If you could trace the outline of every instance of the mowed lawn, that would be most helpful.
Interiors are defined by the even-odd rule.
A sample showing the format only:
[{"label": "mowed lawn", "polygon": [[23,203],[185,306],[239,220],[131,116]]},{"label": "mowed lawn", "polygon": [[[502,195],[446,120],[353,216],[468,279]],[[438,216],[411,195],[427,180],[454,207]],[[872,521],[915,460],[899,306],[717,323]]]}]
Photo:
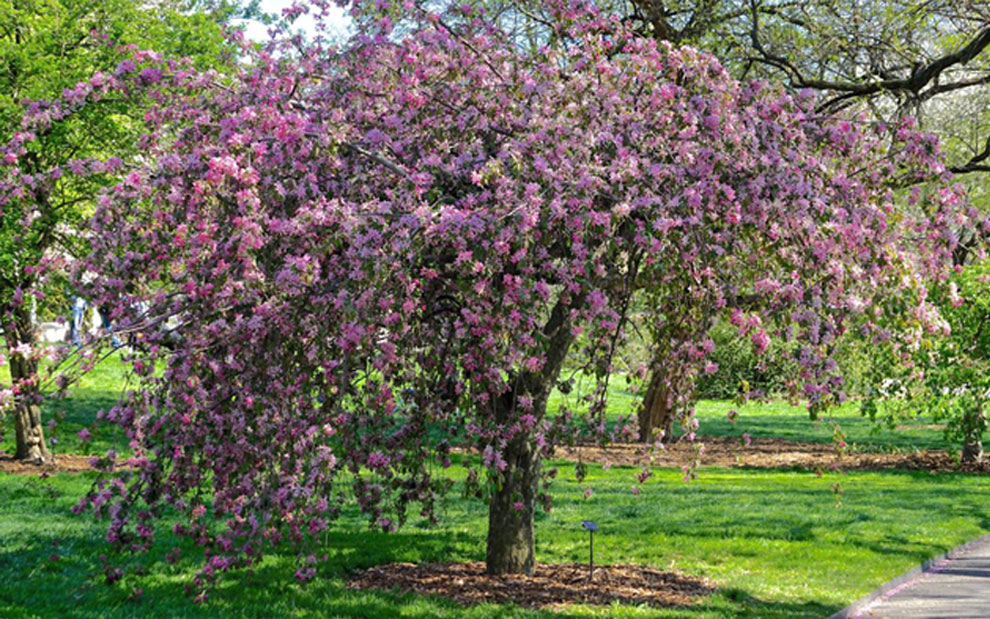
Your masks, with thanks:
[{"label": "mowed lawn", "polygon": [[[643,608],[568,607],[559,612],[565,616],[717,617],[823,617],[925,559],[990,530],[986,498],[990,483],[976,475],[909,473],[853,473],[821,477],[805,472],[705,469],[698,480],[685,484],[678,471],[661,471],[646,483],[639,498],[630,493],[635,471],[617,466],[606,472],[592,466],[590,477],[578,485],[571,466],[563,463],[553,512],[537,519],[538,559],[546,562],[583,561],[587,559],[587,538],[579,520],[593,517],[603,529],[595,544],[598,563],[638,563],[705,576],[715,581],[721,591],[694,607],[660,611]],[[396,535],[369,531],[353,509],[336,525],[320,549],[331,555],[314,582],[300,586],[293,581],[294,554],[270,555],[254,573],[229,574],[205,604],[194,604],[182,589],[194,572],[193,549],[187,546],[188,559],[172,567],[160,561],[146,576],[129,578],[112,588],[102,583],[98,561],[103,528],[88,516],[71,516],[68,508],[89,483],[88,475],[59,475],[47,480],[0,474],[0,617],[202,616],[408,616],[537,617],[551,614],[508,607],[461,608],[438,599],[347,590],[347,575],[355,569],[395,561],[483,560],[486,511],[480,502],[451,497],[445,504],[439,528],[431,529],[416,520]],[[177,541],[164,533],[157,555],[158,560]],[[830,485],[842,481],[842,507],[837,507]],[[595,494],[585,500],[582,489],[591,486]]]},{"label": "mowed lawn", "polygon": [[[842,405],[831,409],[814,421],[810,419],[804,403],[792,404],[782,400],[763,402],[753,401],[740,405],[730,401],[702,400],[697,403],[695,411],[699,424],[697,432],[700,436],[739,437],[748,434],[754,438],[776,438],[789,441],[820,443],[828,443],[834,441],[837,427],[851,450],[870,452],[910,451],[924,449],[944,449],[954,447],[947,444],[942,430],[930,417],[919,415],[901,419],[892,426],[882,421],[875,422],[861,414],[858,400],[849,400]],[[634,392],[621,376],[610,380],[607,405],[607,417],[613,421],[622,416],[628,418],[635,415],[642,396]],[[591,381],[578,381],[575,390],[565,395],[556,390],[551,396],[547,409],[553,412],[563,405],[577,410],[581,408],[581,395],[591,390]],[[735,420],[730,422],[728,412],[736,411]],[[675,425],[675,436],[684,432]]]},{"label": "mowed lawn", "polygon": [[[330,556],[314,582],[303,586],[294,581],[295,553],[271,554],[252,572],[236,572],[225,577],[206,603],[196,604],[183,590],[196,570],[196,549],[171,537],[165,522],[149,573],[107,587],[99,570],[104,526],[87,515],[73,516],[68,510],[93,479],[92,475],[57,475],[47,479],[0,474],[0,617],[211,616],[523,617],[582,616],[679,617],[824,617],[929,557],[990,531],[989,482],[979,475],[906,472],[827,474],[821,477],[804,471],[702,468],[699,479],[685,484],[679,470],[659,469],[636,497],[631,491],[637,471],[617,466],[607,471],[591,465],[589,477],[579,484],[569,463],[555,462],[562,469],[554,488],[556,500],[553,513],[537,517],[537,551],[540,562],[586,561],[588,536],[580,527],[581,519],[594,518],[603,530],[595,539],[597,563],[636,563],[708,577],[720,590],[694,607],[662,610],[627,607],[567,607],[551,611],[534,611],[511,606],[461,608],[445,600],[393,593],[348,590],[348,575],[361,568],[396,561],[483,560],[487,515],[482,502],[460,498],[456,487],[444,504],[438,528],[414,519],[396,535],[371,531],[352,505],[323,541],[321,550]],[[84,382],[71,400],[55,404],[67,413],[57,429],[61,450],[76,451],[75,431],[87,424],[97,408],[110,405],[122,389],[121,364],[113,360]],[[771,437],[831,440],[831,428],[814,429],[800,409],[774,407],[742,410],[738,424],[724,424],[720,431],[757,434],[758,419]],[[702,403],[702,427],[716,427],[730,404]],[[942,439],[939,432],[926,430],[902,446],[909,449]],[[184,545],[185,559],[172,566],[160,559],[174,544]],[[98,435],[99,448],[120,442],[110,430]],[[841,483],[840,506],[832,489]]]}]

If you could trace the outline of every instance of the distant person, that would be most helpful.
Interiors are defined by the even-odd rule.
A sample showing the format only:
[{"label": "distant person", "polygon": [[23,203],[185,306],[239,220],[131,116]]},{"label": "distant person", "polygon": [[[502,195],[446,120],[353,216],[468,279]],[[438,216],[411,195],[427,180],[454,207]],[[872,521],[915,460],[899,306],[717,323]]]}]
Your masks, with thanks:
[{"label": "distant person", "polygon": [[70,339],[73,345],[80,348],[82,344],[82,334],[85,328],[85,316],[88,305],[86,299],[76,294],[73,299],[72,308],[72,318],[70,324]]},{"label": "distant person", "polygon": [[[70,329],[70,336],[72,344],[77,347],[81,347],[82,343],[83,335],[86,329],[85,323],[88,306],[88,302],[81,296],[75,295],[72,308],[73,314]],[[97,311],[100,318],[102,328],[111,334],[111,341],[114,348],[120,348],[121,344],[119,338],[113,331],[112,325],[107,312],[103,307],[98,307]]]},{"label": "distant person", "polygon": [[117,349],[121,347],[120,341],[117,335],[113,331],[112,325],[108,313],[105,308],[101,306],[97,310],[100,317],[102,328],[111,334],[112,348]]}]

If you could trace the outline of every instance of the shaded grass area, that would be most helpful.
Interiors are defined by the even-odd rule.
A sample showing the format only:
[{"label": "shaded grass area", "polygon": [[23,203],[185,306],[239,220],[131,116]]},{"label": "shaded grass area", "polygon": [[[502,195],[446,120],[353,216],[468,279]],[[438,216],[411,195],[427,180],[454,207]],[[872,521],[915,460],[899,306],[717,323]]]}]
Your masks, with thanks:
[{"label": "shaded grass area", "polygon": [[[594,540],[598,564],[630,562],[712,578],[721,590],[695,607],[675,609],[565,607],[555,613],[504,606],[483,606],[463,609],[443,600],[380,592],[360,592],[346,589],[347,575],[357,569],[395,561],[483,560],[486,511],[482,503],[453,496],[444,501],[439,528],[414,519],[397,535],[370,531],[352,505],[323,541],[321,551],[330,555],[313,584],[299,586],[291,576],[297,566],[294,553],[269,555],[253,572],[229,575],[205,604],[196,604],[182,590],[195,571],[195,549],[187,546],[185,559],[170,567],[160,559],[176,541],[163,532],[150,572],[110,588],[103,583],[99,571],[103,528],[88,516],[72,516],[67,509],[88,486],[90,476],[59,475],[48,480],[0,475],[0,583],[0,616],[248,616],[509,617],[592,616],[669,617],[819,617],[827,615],[925,559],[990,530],[990,515],[982,497],[990,484],[980,476],[957,474],[897,473],[854,473],[821,477],[806,472],[708,469],[690,485],[681,481],[679,471],[660,470],[636,498],[630,491],[636,470],[590,466],[590,477],[578,485],[571,464],[556,462],[561,469],[554,512],[537,517],[538,560],[549,562],[579,562],[587,560],[587,535],[580,527],[581,519],[594,518],[603,530]],[[831,485],[842,483],[842,506],[837,508]],[[595,490],[590,499],[584,499],[584,487]],[[138,587],[143,594],[129,600]]]},{"label": "shaded grass area", "polygon": [[[852,449],[867,452],[909,451],[927,449],[953,449],[957,446],[946,441],[942,430],[931,426],[933,422],[929,417],[919,416],[903,421],[901,427],[893,428],[879,422],[874,422],[859,413],[859,402],[848,402],[824,415],[816,421],[810,420],[806,408],[802,405],[795,406],[784,401],[762,403],[752,402],[739,407],[731,402],[706,400],[698,403],[696,410],[701,426],[699,433],[711,436],[741,437],[746,432],[753,437],[776,438],[789,441],[827,443],[832,442],[837,424],[845,441]],[[735,423],[730,423],[726,417],[730,409],[738,412]]]}]

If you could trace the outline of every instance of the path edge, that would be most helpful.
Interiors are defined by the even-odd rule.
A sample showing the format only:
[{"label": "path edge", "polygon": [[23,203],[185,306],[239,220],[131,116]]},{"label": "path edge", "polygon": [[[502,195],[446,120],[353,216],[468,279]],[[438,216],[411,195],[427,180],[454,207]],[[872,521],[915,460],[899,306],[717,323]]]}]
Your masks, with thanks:
[{"label": "path edge", "polygon": [[933,571],[933,567],[946,561],[954,559],[981,544],[990,542],[990,534],[986,534],[964,543],[946,552],[925,561],[920,565],[883,584],[875,590],[846,607],[831,615],[826,619],[855,619],[859,613],[865,611],[876,602],[882,599],[890,592],[924,575]]}]

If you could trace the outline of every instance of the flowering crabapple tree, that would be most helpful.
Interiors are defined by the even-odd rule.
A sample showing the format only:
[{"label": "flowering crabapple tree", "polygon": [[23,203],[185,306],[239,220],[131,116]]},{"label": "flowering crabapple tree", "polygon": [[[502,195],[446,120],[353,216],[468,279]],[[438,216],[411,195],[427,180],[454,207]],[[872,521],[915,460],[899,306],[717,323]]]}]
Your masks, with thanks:
[{"label": "flowering crabapple tree", "polygon": [[[944,123],[932,123],[930,116],[936,106],[920,104],[942,93],[954,93],[971,82],[947,88],[943,84],[918,96],[934,80],[950,81],[953,66],[971,69],[990,39],[979,27],[939,40],[940,27],[953,25],[936,17],[937,8],[925,15],[939,24],[918,27],[927,43],[941,49],[941,57],[933,59],[915,49],[916,63],[900,63],[905,79],[889,79],[879,87],[875,63],[884,64],[883,54],[870,52],[870,66],[856,70],[832,68],[832,75],[861,75],[852,81],[811,79],[823,66],[856,61],[856,55],[823,53],[830,45],[855,46],[863,33],[856,30],[865,23],[874,31],[879,19],[903,20],[898,13],[879,12],[865,20],[849,20],[847,13],[836,19],[815,12],[815,2],[795,4],[793,15],[775,3],[749,3],[740,11],[739,2],[706,2],[599,2],[622,16],[640,36],[703,47],[718,56],[733,75],[777,76],[793,94],[806,86],[820,93],[815,109],[833,111],[851,109],[851,102],[859,102],[854,109],[868,110],[870,120],[897,119],[909,109],[919,114],[947,140],[948,159],[953,159],[954,139]],[[668,439],[675,420],[690,421],[696,394],[697,374],[719,371],[710,354],[702,364],[683,362],[682,351],[685,343],[698,340],[699,322],[683,319],[700,308],[687,297],[685,306],[673,313],[679,318],[647,326],[643,339],[652,339],[652,351],[646,355],[645,392],[638,415],[641,439],[651,440],[658,435]],[[531,46],[543,43],[578,44],[563,32],[552,30],[540,16],[543,11],[541,2],[473,0],[472,4],[484,6],[513,32],[519,41]],[[949,165],[962,183],[981,168],[975,160]],[[897,103],[889,106],[860,105],[867,100],[888,97],[896,93]],[[958,230],[964,245],[980,243],[976,230]],[[982,143],[966,151],[964,160],[984,158]],[[925,182],[929,175],[909,179],[891,178],[894,183]],[[741,395],[748,396],[748,388],[740,384]],[[957,116],[960,106],[947,106]],[[802,19],[791,19],[800,12]]]},{"label": "flowering crabapple tree", "polygon": [[[829,281],[841,258],[834,254],[817,266],[831,272],[813,278],[815,258],[801,270],[804,286],[814,282],[812,297],[816,315],[787,304],[780,306],[777,296],[786,279],[786,267],[774,274],[766,258],[788,264],[775,250],[750,253],[732,251],[722,269],[740,269],[749,283],[736,287],[733,300],[704,301],[704,285],[689,277],[669,288],[655,283],[642,287],[653,308],[651,315],[661,317],[649,324],[653,350],[650,376],[638,420],[641,441],[665,438],[675,420],[697,425],[693,417],[694,387],[698,374],[718,372],[718,365],[710,359],[715,343],[708,334],[720,316],[736,329],[740,337],[749,340],[756,357],[768,352],[770,332],[797,343],[798,380],[787,379],[794,398],[806,397],[812,421],[824,409],[847,399],[836,355],[840,337],[853,328],[852,334],[887,350],[896,343],[916,350],[922,339],[937,339],[945,333],[945,322],[939,316],[939,307],[952,309],[941,300],[934,304],[923,281],[942,281],[969,251],[980,257],[985,249],[975,240],[989,229],[987,220],[974,207],[964,206],[963,189],[944,168],[936,137],[914,131],[915,119],[908,117],[896,127],[875,124],[865,150],[832,155],[846,170],[833,170],[833,182],[852,183],[850,189],[863,192],[862,201],[881,200],[884,222],[874,223],[882,234],[871,237],[856,228],[858,216],[841,231],[847,239],[835,247],[860,254],[848,265],[852,274],[837,274],[834,281]],[[920,250],[919,270],[910,275],[899,271],[898,260],[881,255],[883,251],[902,252]],[[907,287],[915,297],[908,314],[902,296],[890,294],[898,277],[920,278]],[[850,119],[830,119],[822,129],[831,132],[831,140],[852,128]],[[900,362],[915,363],[902,356],[883,366],[888,372],[900,372]],[[879,166],[868,179],[862,178],[872,156]],[[879,254],[867,255],[864,248],[879,242],[885,249]],[[889,140],[892,158],[884,158],[879,140]],[[932,207],[936,203],[957,213],[950,218]],[[959,233],[971,235],[965,247],[957,241]],[[901,222],[897,210],[904,210],[911,223]],[[887,282],[876,279],[877,270],[885,270]],[[821,284],[837,284],[838,289],[828,292]],[[779,234],[781,222],[775,222],[773,235]],[[897,221],[899,232],[886,228]],[[802,325],[802,314],[811,324]],[[792,257],[792,247],[784,252]]]},{"label": "flowering crabapple tree", "polygon": [[[725,315],[760,349],[775,335],[800,339],[806,394],[820,406],[842,387],[826,350],[850,323],[877,334],[894,318],[921,325],[931,312],[917,292],[920,278],[940,275],[952,243],[950,227],[966,220],[959,194],[947,185],[923,199],[914,218],[895,211],[885,180],[899,174],[938,175],[937,146],[904,127],[894,127],[900,148],[882,148],[888,128],[815,116],[811,101],[763,84],[738,84],[710,56],[636,37],[618,20],[585,3],[552,2],[553,25],[577,43],[524,51],[481,12],[459,5],[435,13],[408,4],[362,6],[359,32],[343,47],[275,41],[254,53],[238,77],[220,86],[174,92],[146,116],[158,129],[146,138],[146,165],[131,172],[102,197],[94,222],[94,248],[84,267],[99,275],[88,287],[134,345],[130,360],[141,384],[104,417],[126,429],[134,454],[78,504],[110,517],[108,540],[129,554],[152,544],[157,520],[168,505],[182,514],[174,530],[206,549],[200,584],[231,568],[250,565],[275,545],[293,544],[304,557],[297,577],[312,578],[320,536],[352,497],[374,525],[390,531],[404,522],[412,505],[431,520],[454,445],[472,444],[480,454],[490,512],[486,560],[489,573],[529,573],[534,565],[534,509],[548,500],[542,461],[581,417],[601,422],[611,357],[621,342],[634,294],[645,294],[651,322],[691,321],[677,355],[700,364],[710,348],[699,325],[715,314]],[[566,355],[578,355],[601,383],[582,410],[546,410]],[[98,463],[109,470],[117,465],[113,452]],[[395,15],[403,15],[402,37],[394,31]],[[318,1],[289,11],[327,8]],[[468,484],[484,479],[472,469]]]},{"label": "flowering crabapple tree", "polygon": [[[16,443],[15,458],[38,462],[48,461],[52,455],[44,438],[41,409],[48,373],[42,370],[44,360],[53,361],[60,351],[39,343],[31,310],[31,300],[43,303],[53,281],[64,280],[66,265],[85,242],[78,228],[95,195],[121,171],[124,159],[109,152],[112,146],[127,142],[129,130],[120,128],[146,99],[146,87],[161,72],[149,67],[147,74],[138,74],[132,60],[124,60],[115,72],[99,72],[67,89],[59,99],[25,102],[24,115],[16,132],[0,149],[0,225],[5,233],[0,238],[0,316],[9,364],[10,383],[0,391],[0,412],[12,412]],[[113,49],[119,61],[134,51]],[[94,133],[81,137],[82,127],[87,127]],[[80,368],[91,363],[80,359]],[[113,120],[100,120],[105,115]]]}]

